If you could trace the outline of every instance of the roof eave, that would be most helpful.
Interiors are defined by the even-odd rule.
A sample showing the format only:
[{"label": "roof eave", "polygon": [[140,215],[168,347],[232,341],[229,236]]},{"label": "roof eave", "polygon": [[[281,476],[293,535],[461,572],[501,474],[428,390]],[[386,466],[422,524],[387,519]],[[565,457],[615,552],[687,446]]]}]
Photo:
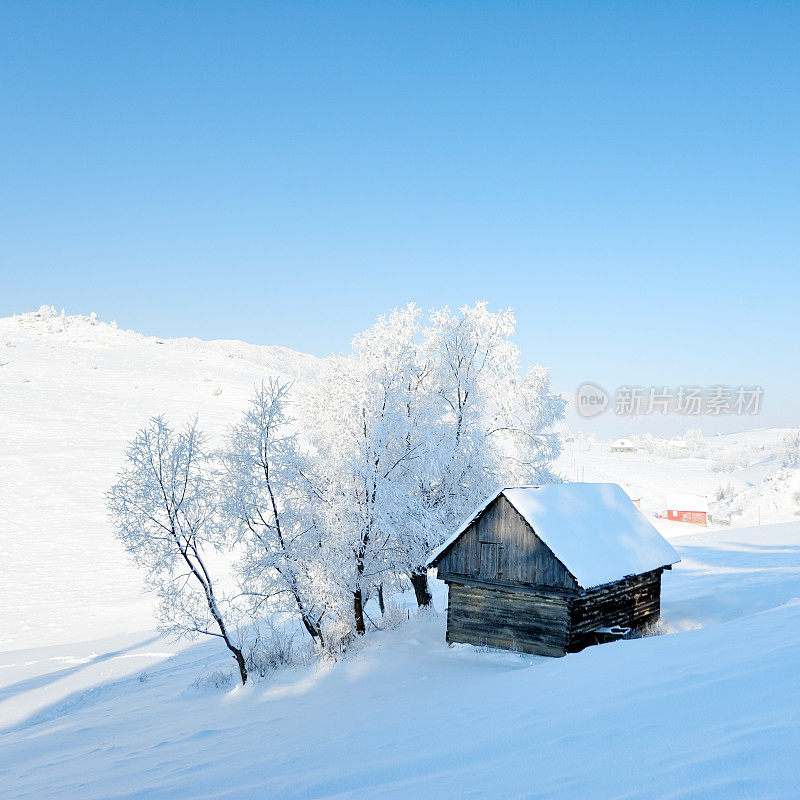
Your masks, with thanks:
[{"label": "roof eave", "polygon": [[628,574],[602,583],[589,586],[583,586],[579,584],[580,588],[584,591],[590,591],[612,585],[629,578],[635,578],[648,573],[666,569],[671,567],[675,564],[679,563],[682,560],[678,557],[675,561],[669,562],[645,571],[644,572]]}]

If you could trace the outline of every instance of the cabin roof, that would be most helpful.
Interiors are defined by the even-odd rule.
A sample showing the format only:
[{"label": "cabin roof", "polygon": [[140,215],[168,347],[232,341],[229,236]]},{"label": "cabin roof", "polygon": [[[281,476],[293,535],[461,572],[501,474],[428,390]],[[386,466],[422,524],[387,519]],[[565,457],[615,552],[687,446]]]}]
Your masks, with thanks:
[{"label": "cabin roof", "polygon": [[429,563],[432,567],[485,509],[502,493],[584,589],[598,586],[674,564],[681,560],[678,554],[636,507],[620,486],[610,483],[564,483],[524,487],[508,487],[500,490],[481,505],[445,543],[431,554]]}]

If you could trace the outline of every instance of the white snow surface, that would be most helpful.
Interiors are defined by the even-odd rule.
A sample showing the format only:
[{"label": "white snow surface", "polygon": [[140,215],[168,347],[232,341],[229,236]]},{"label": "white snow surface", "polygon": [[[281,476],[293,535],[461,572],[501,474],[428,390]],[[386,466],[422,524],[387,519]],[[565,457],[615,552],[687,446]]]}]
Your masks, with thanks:
[{"label": "white snow surface", "polygon": [[688,494],[667,494],[666,506],[667,510],[679,511],[708,512],[708,498],[703,496]]},{"label": "white snow surface", "polygon": [[449,548],[483,510],[500,495],[504,495],[578,582],[580,586],[587,589],[677,563],[681,557],[635,506],[620,486],[610,483],[587,483],[579,482],[526,487],[508,487],[499,491],[480,506],[450,538],[432,554],[430,564]]},{"label": "white snow surface", "polygon": [[[0,797],[17,799],[196,798],[249,800],[253,798],[511,798],[656,800],[662,798],[787,799],[797,797],[800,702],[800,523],[690,533],[675,540],[683,560],[663,581],[663,635],[599,646],[557,660],[444,644],[445,620],[441,613],[423,615],[394,629],[371,634],[360,650],[339,662],[285,670],[245,688],[193,688],[194,679],[228,663],[216,643],[203,642],[172,656],[162,642],[140,634],[57,648],[39,648],[3,654],[0,672]],[[437,580],[434,600],[441,611],[447,595]]]},{"label": "white snow surface", "polygon": [[[565,477],[629,485],[651,520],[671,491],[723,496],[734,526],[718,529],[653,520],[683,560],[663,577],[661,635],[594,647],[558,660],[444,644],[446,587],[433,581],[436,612],[415,617],[413,596],[395,597],[402,624],[369,634],[358,649],[338,661],[288,668],[243,689],[224,682],[233,665],[217,641],[174,644],[155,633],[150,603],[105,517],[103,495],[120,464],[124,445],[150,414],[165,411],[176,421],[196,412],[214,437],[243,409],[254,383],[271,373],[312,381],[315,358],[248,345],[148,338],[91,319],[42,313],[0,320],[0,595],[5,624],[0,635],[0,799],[13,800],[138,798],[232,800],[259,798],[503,798],[655,800],[797,798],[800,784],[800,523],[797,519],[798,470],[782,470],[778,449],[786,431],[762,430],[705,439],[710,457],[669,458],[646,453],[612,455],[607,444],[570,448],[560,462]],[[746,466],[718,471],[727,454],[748,456]]]},{"label": "white snow surface", "polygon": [[4,614],[16,624],[0,627],[0,650],[109,636],[120,630],[140,630],[152,625],[152,599],[141,592],[141,575],[131,568],[121,544],[115,540],[106,516],[104,496],[122,465],[125,446],[152,415],[163,413],[177,426],[197,414],[201,425],[215,443],[244,410],[256,384],[266,378],[279,376],[296,381],[298,389],[319,370],[320,359],[281,348],[263,347],[236,342],[148,337],[101,322],[94,316],[62,316],[45,307],[38,312],[0,319],[0,546],[0,597]]}]

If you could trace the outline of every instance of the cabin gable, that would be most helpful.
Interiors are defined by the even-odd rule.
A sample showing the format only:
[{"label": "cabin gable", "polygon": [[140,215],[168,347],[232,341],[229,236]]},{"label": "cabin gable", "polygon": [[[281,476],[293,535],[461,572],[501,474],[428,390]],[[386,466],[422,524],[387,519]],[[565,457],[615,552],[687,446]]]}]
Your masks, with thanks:
[{"label": "cabin gable", "polygon": [[536,586],[559,590],[576,591],[580,588],[576,580],[508,500],[501,494],[468,526],[460,536],[436,561],[439,577],[445,580],[469,579],[486,583]]}]

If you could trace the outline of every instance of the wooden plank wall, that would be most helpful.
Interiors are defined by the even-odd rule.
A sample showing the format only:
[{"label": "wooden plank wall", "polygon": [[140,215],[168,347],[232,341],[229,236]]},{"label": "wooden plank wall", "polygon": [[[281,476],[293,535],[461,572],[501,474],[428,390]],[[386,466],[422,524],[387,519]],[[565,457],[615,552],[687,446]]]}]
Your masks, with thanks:
[{"label": "wooden plank wall", "polygon": [[620,625],[639,630],[658,620],[660,613],[661,569],[638,576],[625,579],[607,586],[587,591],[574,597],[571,604],[570,639],[568,647],[570,652],[575,652],[597,642],[594,632],[597,628]]},{"label": "wooden plank wall", "polygon": [[467,643],[475,645],[517,650],[521,652],[552,656],[565,656],[569,640],[570,608],[567,594],[525,592],[521,593],[473,585],[449,582],[447,641]]},{"label": "wooden plank wall", "polygon": [[[478,519],[471,524],[460,538],[441,559],[437,565],[439,577],[445,580],[461,576],[506,582],[577,590],[578,586],[574,578],[533,531],[528,524],[505,497],[501,496],[490,505]],[[498,570],[495,576],[487,575],[481,569],[481,543],[496,543],[498,547]]]}]

